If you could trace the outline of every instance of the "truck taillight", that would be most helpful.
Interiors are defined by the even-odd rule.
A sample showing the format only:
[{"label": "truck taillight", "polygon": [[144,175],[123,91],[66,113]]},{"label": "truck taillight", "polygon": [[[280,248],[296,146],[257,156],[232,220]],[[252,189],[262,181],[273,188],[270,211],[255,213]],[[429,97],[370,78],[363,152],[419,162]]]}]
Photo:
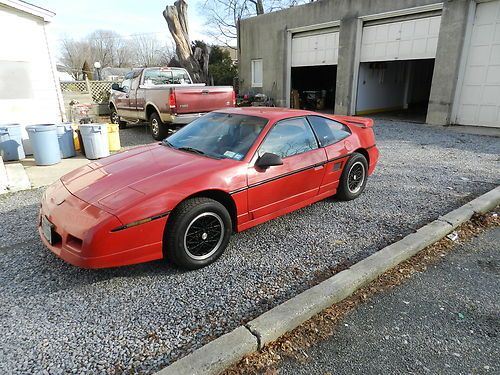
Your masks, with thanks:
[{"label": "truck taillight", "polygon": [[234,90],[232,92],[232,105],[235,106],[236,106],[236,94]]},{"label": "truck taillight", "polygon": [[176,99],[175,92],[172,91],[170,94],[169,99],[169,105],[170,109],[176,109]]}]

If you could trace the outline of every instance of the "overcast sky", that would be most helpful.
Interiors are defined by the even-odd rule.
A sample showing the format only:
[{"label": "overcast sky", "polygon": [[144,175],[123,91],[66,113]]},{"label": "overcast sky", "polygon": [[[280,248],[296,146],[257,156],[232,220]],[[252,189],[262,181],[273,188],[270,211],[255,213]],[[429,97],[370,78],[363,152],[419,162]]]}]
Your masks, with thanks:
[{"label": "overcast sky", "polygon": [[[57,13],[52,22],[53,38],[58,41],[64,38],[70,38],[79,39],[97,29],[113,30],[124,36],[139,34],[155,34],[160,40],[167,40],[170,36],[167,25],[162,13],[166,6],[173,4],[175,0],[146,0],[142,1],[132,0],[80,0],[76,1],[66,0],[28,0],[26,1]],[[204,34],[204,20],[200,15],[200,5],[204,0],[188,0],[188,9],[190,33],[191,40],[199,39],[211,41],[209,37]]]}]

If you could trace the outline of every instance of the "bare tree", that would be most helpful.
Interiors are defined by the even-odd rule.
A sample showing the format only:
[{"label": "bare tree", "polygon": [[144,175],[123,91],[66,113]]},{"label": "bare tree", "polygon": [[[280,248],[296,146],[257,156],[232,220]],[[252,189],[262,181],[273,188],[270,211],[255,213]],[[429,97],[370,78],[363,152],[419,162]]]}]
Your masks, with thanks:
[{"label": "bare tree", "polygon": [[120,40],[121,36],[115,32],[110,30],[96,30],[89,35],[87,39],[90,47],[91,56],[90,54],[91,61],[90,62],[92,66],[95,61],[100,62],[102,67],[110,67],[114,65],[115,59],[115,53],[117,49],[117,41]]},{"label": "bare tree", "polygon": [[175,54],[172,47],[165,43],[160,42],[154,35],[139,35],[133,38],[131,45],[131,49],[133,52],[134,65],[144,67],[167,65]]},{"label": "bare tree", "polygon": [[169,6],[163,11],[163,15],[167,23],[168,27],[176,46],[176,53],[179,64],[187,70],[196,82],[204,82],[208,83],[208,65],[209,49],[205,44],[201,45],[192,46],[189,35],[187,11],[188,6],[186,0],[177,0],[173,5]]},{"label": "bare tree", "polygon": [[237,35],[237,26],[240,19],[263,14],[314,1],[315,0],[206,0],[203,4],[203,12],[206,16],[207,21],[207,25],[210,29],[209,33],[220,42],[229,46],[235,46]]},{"label": "bare tree", "polygon": [[81,41],[76,41],[72,39],[63,39],[61,45],[61,63],[66,67],[73,78],[77,80],[82,79],[84,75],[91,72],[83,72],[85,62],[88,58],[89,52],[89,46],[87,42]]}]

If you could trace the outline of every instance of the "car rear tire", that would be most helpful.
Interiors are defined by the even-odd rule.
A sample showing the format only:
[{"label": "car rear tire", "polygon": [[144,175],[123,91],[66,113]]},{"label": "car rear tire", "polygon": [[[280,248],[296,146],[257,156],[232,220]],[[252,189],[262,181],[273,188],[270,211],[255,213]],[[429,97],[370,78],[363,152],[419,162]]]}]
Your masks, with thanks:
[{"label": "car rear tire", "polygon": [[200,197],[187,200],[179,205],[173,212],[167,224],[164,236],[164,256],[180,268],[192,270],[207,266],[219,258],[226,248],[232,233],[232,221],[227,209],[219,202],[209,198]]},{"label": "car rear tire", "polygon": [[168,134],[168,129],[166,125],[162,122],[160,117],[158,113],[157,112],[153,112],[150,117],[149,120],[149,124],[152,136],[154,139],[160,141],[166,138]]},{"label": "car rear tire", "polygon": [[337,193],[337,197],[342,200],[351,200],[357,198],[364,190],[366,185],[368,174],[368,164],[366,159],[361,153],[354,153],[348,160],[343,170],[339,184],[339,187]]},{"label": "car rear tire", "polygon": [[113,107],[111,107],[110,118],[110,122],[113,124],[118,124],[120,129],[124,129],[127,127],[127,123],[126,122],[121,120],[119,115],[117,113],[116,109]]}]

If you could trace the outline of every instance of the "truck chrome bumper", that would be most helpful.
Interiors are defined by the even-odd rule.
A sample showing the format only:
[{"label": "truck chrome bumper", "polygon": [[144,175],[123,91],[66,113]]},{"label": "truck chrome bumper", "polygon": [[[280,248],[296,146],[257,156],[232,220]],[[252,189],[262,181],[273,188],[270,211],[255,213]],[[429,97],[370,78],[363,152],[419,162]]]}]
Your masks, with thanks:
[{"label": "truck chrome bumper", "polygon": [[206,114],[207,113],[194,113],[192,114],[170,115],[161,116],[163,122],[168,123],[179,125],[184,125],[189,123],[193,121]]}]

